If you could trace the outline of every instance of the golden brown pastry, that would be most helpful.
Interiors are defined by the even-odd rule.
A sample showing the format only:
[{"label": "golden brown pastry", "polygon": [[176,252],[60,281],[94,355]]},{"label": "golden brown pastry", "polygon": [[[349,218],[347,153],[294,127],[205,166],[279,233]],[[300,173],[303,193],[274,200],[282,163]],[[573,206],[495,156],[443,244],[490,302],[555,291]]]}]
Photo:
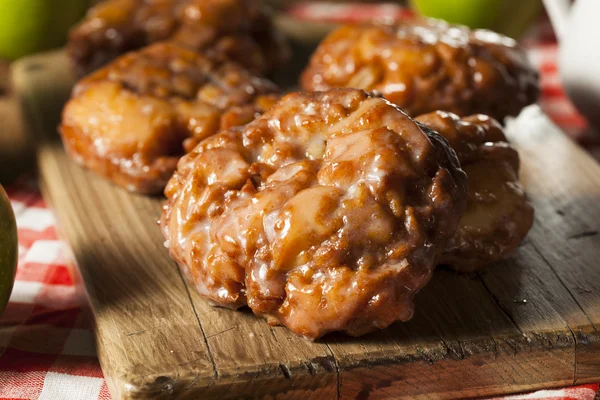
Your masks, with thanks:
[{"label": "golden brown pastry", "polygon": [[143,193],[158,193],[164,188],[185,148],[190,149],[199,141],[221,129],[248,123],[271,106],[279,97],[279,89],[267,80],[256,77],[236,64],[217,62],[199,54],[168,43],[160,43],[121,57],[78,83],[74,89],[71,100],[65,105],[60,129],[65,147],[74,160],[128,190]]},{"label": "golden brown pastry", "polygon": [[344,331],[352,335],[360,335],[412,317],[413,297],[429,280],[438,258],[455,229],[465,206],[466,182],[455,155],[437,133],[421,127],[396,107],[382,98],[352,88],[314,93],[295,93],[287,95],[268,112],[244,127],[224,131],[205,140],[181,160],[165,191],[168,199],[160,222],[170,253],[202,295],[218,305],[236,308],[247,304],[255,314],[265,316],[271,324],[283,324],[295,333],[312,340],[332,331]]},{"label": "golden brown pastry", "polygon": [[509,144],[498,122],[484,115],[474,115],[461,119],[453,114],[439,111],[417,117],[416,120],[435,130],[445,137],[456,152],[462,167],[468,178],[468,198],[467,209],[454,236],[448,243],[441,260],[441,264],[447,264],[460,272],[472,272],[487,264],[504,258],[513,253],[528,233],[533,223],[534,210],[528,201],[518,177],[519,165],[519,157],[517,151]]},{"label": "golden brown pastry", "polygon": [[410,115],[417,115],[438,110],[446,110],[462,116],[482,113],[501,120],[508,115],[516,115],[525,106],[534,102],[538,94],[537,74],[528,62],[524,53],[512,39],[490,31],[480,30],[471,31],[464,27],[454,26],[435,20],[415,20],[394,25],[374,24],[344,26],[331,33],[318,47],[301,79],[301,85],[304,90],[325,90],[337,87],[351,87],[380,92],[385,98],[398,105]]},{"label": "golden brown pastry", "polygon": [[257,74],[269,72],[281,65],[289,58],[289,50],[282,36],[275,28],[268,13],[258,0],[105,0],[90,9],[86,17],[71,31],[68,46],[68,52],[73,61],[76,73],[80,76],[87,74],[127,51],[135,50],[155,42],[169,39],[218,60],[231,60],[240,63]]}]

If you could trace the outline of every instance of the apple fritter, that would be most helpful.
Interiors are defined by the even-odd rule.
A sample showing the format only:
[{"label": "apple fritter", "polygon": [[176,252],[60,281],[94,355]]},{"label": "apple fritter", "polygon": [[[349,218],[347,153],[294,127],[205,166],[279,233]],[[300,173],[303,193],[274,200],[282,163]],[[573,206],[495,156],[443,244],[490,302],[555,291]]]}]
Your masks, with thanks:
[{"label": "apple fritter", "polygon": [[218,61],[169,43],[159,43],[125,55],[80,81],[75,87],[71,98],[64,108],[60,129],[66,150],[74,160],[128,190],[143,193],[160,193],[173,172],[180,157],[198,142],[222,129],[247,123],[270,107],[280,97],[278,87],[266,79],[256,77],[236,64]]},{"label": "apple fritter", "polygon": [[422,127],[385,99],[352,89],[339,89],[326,92],[288,94],[265,114],[246,126],[223,131],[204,140],[191,152],[182,158],[165,191],[167,199],[160,222],[170,253],[202,295],[217,305],[233,308],[248,305],[255,314],[263,316],[272,324],[283,324],[295,333],[311,340],[333,331],[344,331],[351,335],[360,335],[412,317],[413,297],[429,280],[447,241],[454,233],[465,206],[466,178],[446,141],[432,130]]},{"label": "apple fritter", "polygon": [[138,49],[158,41],[170,40],[221,61],[228,60],[237,62],[256,73],[267,73],[282,65],[290,56],[289,49],[283,37],[274,26],[269,13],[258,0],[104,0],[90,9],[86,17],[71,31],[67,48],[77,75],[82,76],[87,74],[126,52]]},{"label": "apple fritter", "polygon": [[538,94],[537,73],[527,60],[525,54],[512,39],[490,31],[482,30],[471,31],[464,27],[450,25],[441,21],[416,19],[395,24],[369,24],[344,26],[334,31],[319,45],[301,79],[301,85],[304,90],[325,90],[337,87],[350,87],[379,92],[388,100],[398,105],[411,116],[439,110],[445,110],[463,116],[480,113],[502,120],[505,116],[518,114],[523,107],[534,102]]},{"label": "apple fritter", "polygon": [[532,227],[534,212],[533,208],[528,201],[518,176],[519,166],[519,154],[508,142],[498,122],[484,115],[475,115],[462,118],[450,113],[438,111],[417,117],[416,120],[435,130],[447,139],[452,148],[456,151],[462,168],[468,176],[468,196],[467,209],[461,219],[457,231],[446,247],[440,262],[462,272],[472,272],[488,264],[509,256],[519,245]]}]

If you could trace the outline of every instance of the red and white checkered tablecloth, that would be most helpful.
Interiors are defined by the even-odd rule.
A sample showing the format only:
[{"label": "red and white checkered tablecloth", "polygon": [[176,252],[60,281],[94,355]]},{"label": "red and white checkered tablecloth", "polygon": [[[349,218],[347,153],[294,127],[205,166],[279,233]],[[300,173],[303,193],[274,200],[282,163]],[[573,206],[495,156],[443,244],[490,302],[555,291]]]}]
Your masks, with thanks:
[{"label": "red and white checkered tablecloth", "polygon": [[19,239],[19,262],[14,288],[7,308],[0,318],[0,399],[25,399],[63,400],[111,399],[96,356],[90,322],[84,310],[85,300],[74,283],[68,268],[69,250],[66,244],[58,239],[54,215],[42,198],[35,180],[24,178],[6,188],[16,216]]},{"label": "red and white checkered tablecloth", "polygon": [[[80,400],[111,399],[96,356],[90,320],[87,316],[86,302],[79,285],[75,285],[69,270],[69,247],[57,237],[55,217],[42,198],[35,179],[25,177],[6,188],[16,214],[19,237],[19,263],[14,289],[7,308],[0,318],[0,399]],[[598,141],[587,131],[586,124],[566,98],[559,82],[556,65],[556,42],[547,23],[542,22],[526,41],[532,61],[540,68],[542,92],[540,104],[549,116],[570,135],[597,154]],[[357,6],[331,5],[325,6],[304,6],[294,7],[292,13],[299,17],[318,20],[353,21],[382,16],[402,16],[407,12],[396,6]],[[522,395],[503,397],[508,400],[549,399],[593,400],[598,392],[598,383],[555,390],[545,390]]]}]

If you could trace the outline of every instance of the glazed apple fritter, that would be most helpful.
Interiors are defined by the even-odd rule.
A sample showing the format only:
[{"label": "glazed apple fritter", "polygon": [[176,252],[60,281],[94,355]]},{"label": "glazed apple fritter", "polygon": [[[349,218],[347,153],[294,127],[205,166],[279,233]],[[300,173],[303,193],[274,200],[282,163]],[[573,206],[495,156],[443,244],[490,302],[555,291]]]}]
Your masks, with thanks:
[{"label": "glazed apple fritter", "polygon": [[502,120],[505,116],[518,114],[523,107],[534,102],[538,94],[537,73],[528,62],[524,53],[512,39],[490,31],[482,30],[471,31],[464,27],[449,25],[440,21],[419,19],[394,25],[374,24],[344,26],[331,33],[319,46],[302,76],[301,85],[304,90],[325,90],[337,87],[350,87],[379,92],[388,100],[398,105],[411,116],[439,110],[445,110],[463,116],[480,113]]},{"label": "glazed apple fritter", "polygon": [[182,158],[165,191],[167,199],[160,222],[170,253],[202,295],[218,305],[235,308],[248,304],[255,314],[265,316],[271,324],[283,324],[295,333],[312,340],[332,331],[344,331],[354,336],[385,327],[396,321],[410,319],[413,313],[413,297],[429,280],[447,241],[454,233],[465,206],[466,178],[446,141],[435,132],[419,125],[396,107],[382,98],[355,89],[340,89],[326,92],[288,94],[266,113],[246,126],[223,131],[202,141],[193,151]]},{"label": "glazed apple fritter", "polygon": [[448,243],[441,260],[441,264],[446,264],[461,272],[472,272],[487,264],[504,258],[514,252],[532,227],[534,211],[527,199],[518,177],[519,165],[519,154],[508,142],[498,122],[484,115],[474,115],[461,119],[453,114],[439,111],[417,117],[416,120],[435,130],[445,137],[458,156],[461,166],[468,178],[468,197],[467,208],[452,239]]},{"label": "glazed apple fritter", "polygon": [[170,43],[159,43],[126,55],[80,81],[74,88],[71,100],[65,105],[60,129],[66,150],[78,163],[132,191],[143,193],[158,193],[163,189],[176,167],[178,159],[198,142],[219,130],[247,123],[273,105],[279,97],[279,89],[268,80],[256,77],[236,64],[216,61]]},{"label": "glazed apple fritter", "polygon": [[68,52],[72,60],[76,74],[82,76],[87,74],[126,52],[138,49],[158,41],[170,40],[221,61],[228,60],[235,61],[256,73],[267,73],[283,64],[290,56],[289,49],[283,37],[275,28],[268,12],[259,0],[105,0],[90,9],[84,20],[71,30],[68,46]]}]

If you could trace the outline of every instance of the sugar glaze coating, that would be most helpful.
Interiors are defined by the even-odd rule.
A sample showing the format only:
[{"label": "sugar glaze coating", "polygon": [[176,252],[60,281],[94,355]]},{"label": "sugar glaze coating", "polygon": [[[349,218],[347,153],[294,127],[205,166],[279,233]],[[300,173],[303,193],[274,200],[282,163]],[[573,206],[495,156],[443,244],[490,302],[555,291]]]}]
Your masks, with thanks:
[{"label": "sugar glaze coating", "polygon": [[170,253],[203,296],[218,305],[235,308],[246,305],[273,324],[283,324],[295,333],[312,340],[332,330],[357,335],[410,319],[413,313],[413,297],[429,280],[446,242],[453,234],[465,206],[465,176],[444,139],[437,134],[420,126],[389,102],[358,90],[344,89],[306,94],[288,94],[269,111],[245,127],[226,130],[203,141],[181,160],[165,191],[167,199],[160,222]]}]

